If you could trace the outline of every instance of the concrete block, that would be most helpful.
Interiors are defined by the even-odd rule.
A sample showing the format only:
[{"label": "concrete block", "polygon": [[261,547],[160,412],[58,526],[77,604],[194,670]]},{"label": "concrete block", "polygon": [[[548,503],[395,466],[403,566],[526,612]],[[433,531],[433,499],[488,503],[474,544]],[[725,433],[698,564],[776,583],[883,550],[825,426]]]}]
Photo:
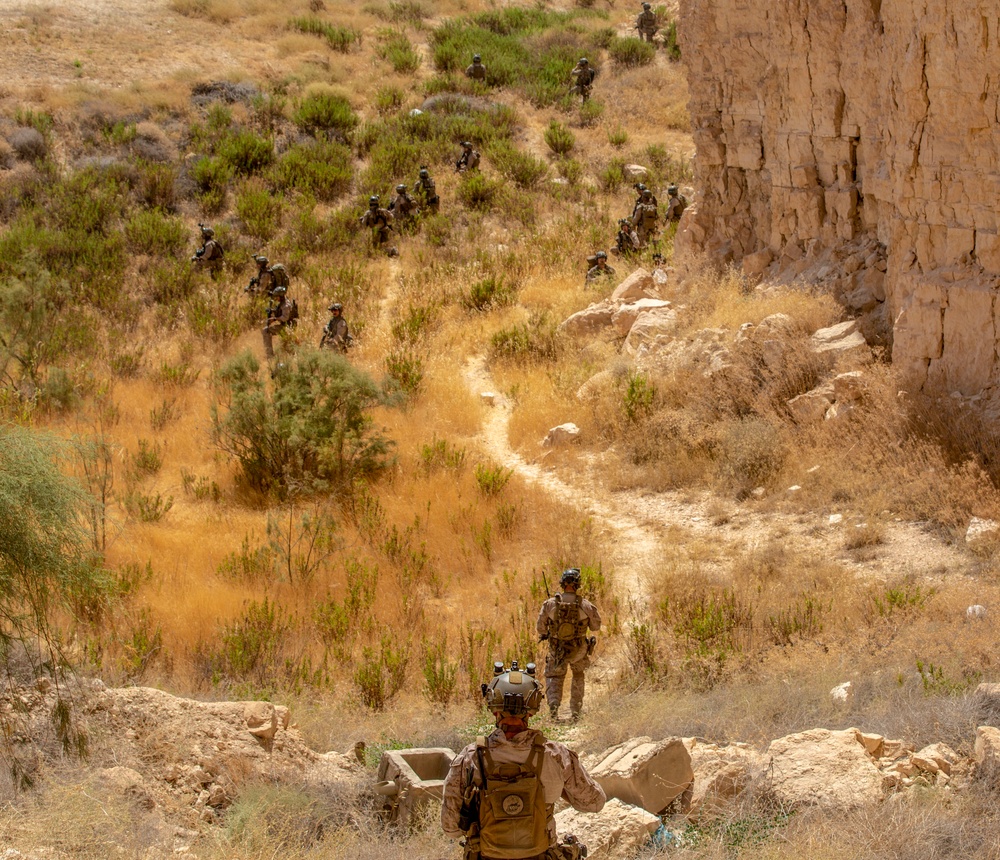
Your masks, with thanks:
[{"label": "concrete block", "polygon": [[448,748],[415,748],[385,751],[380,761],[377,778],[376,793],[383,797],[384,809],[389,820],[407,826],[418,808],[431,800],[440,802],[443,792],[443,784],[456,753]]},{"label": "concrete block", "polygon": [[582,813],[570,808],[561,811],[555,815],[557,830],[561,839],[570,834],[574,836],[588,848],[588,859],[599,860],[603,858],[632,856],[649,844],[650,837],[661,825],[660,819],[647,811],[612,798],[608,800],[601,813]]},{"label": "concrete block", "polygon": [[656,741],[646,737],[629,740],[607,751],[590,774],[602,787],[609,798],[615,797],[658,816],[692,785],[694,777],[690,754],[680,738],[672,738]]}]

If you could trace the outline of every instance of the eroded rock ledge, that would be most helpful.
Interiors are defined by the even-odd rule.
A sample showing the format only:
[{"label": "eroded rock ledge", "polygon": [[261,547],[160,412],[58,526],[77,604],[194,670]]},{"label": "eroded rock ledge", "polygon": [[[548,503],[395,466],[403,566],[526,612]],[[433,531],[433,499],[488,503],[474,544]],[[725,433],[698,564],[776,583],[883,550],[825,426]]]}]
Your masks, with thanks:
[{"label": "eroded rock ledge", "polygon": [[1000,272],[997,202],[1000,192],[1000,20],[994,4],[972,0],[929,0],[921,5],[897,0],[798,0],[776,4],[731,0],[682,0],[681,40],[688,67],[700,203],[685,216],[679,245],[748,267],[752,273],[784,281],[803,275],[867,306],[869,337],[882,338],[913,387],[1000,397],[1000,358],[997,354],[997,277]]}]

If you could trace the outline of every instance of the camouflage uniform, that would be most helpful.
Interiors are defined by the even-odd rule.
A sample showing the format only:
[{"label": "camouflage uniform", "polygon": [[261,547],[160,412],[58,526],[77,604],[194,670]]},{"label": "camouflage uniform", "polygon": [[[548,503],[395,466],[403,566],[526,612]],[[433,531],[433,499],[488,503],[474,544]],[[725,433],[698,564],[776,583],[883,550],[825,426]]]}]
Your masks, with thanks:
[{"label": "camouflage uniform", "polygon": [[[607,801],[603,789],[587,774],[575,753],[559,742],[545,739],[541,732],[529,728],[508,740],[502,730],[497,729],[485,739],[484,749],[495,764],[510,763],[525,764],[533,750],[536,737],[541,736],[543,742],[539,779],[544,793],[550,849],[546,853],[523,860],[539,860],[563,856],[560,851],[552,807],[561,798],[582,812],[599,812]],[[464,748],[452,762],[443,787],[441,822],[444,833],[455,840],[467,834],[459,826],[460,812],[466,787],[470,784],[481,785],[482,781],[476,742]]]},{"label": "camouflage uniform", "polygon": [[273,271],[269,265],[266,257],[254,257],[258,264],[258,270],[256,275],[252,277],[244,291],[253,294],[263,293],[269,296],[277,285],[277,281]]},{"label": "camouflage uniform", "polygon": [[346,354],[348,349],[349,339],[348,324],[339,313],[333,315],[324,328],[319,348],[326,348]]},{"label": "camouflage uniform", "polygon": [[574,85],[569,92],[574,95],[580,95],[585,103],[589,99],[593,83],[596,76],[596,70],[592,68],[589,64],[581,61],[574,68],[571,73],[575,81]]},{"label": "camouflage uniform", "polygon": [[436,192],[436,188],[434,180],[428,174],[419,176],[417,183],[414,185],[412,194],[419,206],[432,213],[436,214],[439,210],[440,199]]},{"label": "camouflage uniform", "polygon": [[[601,615],[593,603],[572,592],[564,592],[546,600],[541,607],[536,624],[537,633],[549,640],[549,652],[546,658],[544,674],[546,683],[545,691],[546,699],[553,714],[557,713],[562,701],[564,681],[568,670],[572,669],[570,700],[571,713],[576,719],[582,712],[582,705],[585,692],[585,671],[590,667],[589,642],[586,636],[587,629],[597,632],[601,627]],[[577,603],[577,613],[570,613],[576,628],[572,634],[563,638],[558,637],[560,606]]]},{"label": "camouflage uniform", "polygon": [[682,194],[676,193],[670,195],[667,202],[665,218],[668,222],[674,222],[679,221],[682,214],[688,203]]},{"label": "camouflage uniform", "polygon": [[203,237],[204,241],[202,246],[195,254],[192,260],[197,266],[206,268],[214,275],[221,271],[224,255],[222,247],[214,238],[214,234],[206,233],[203,229]]},{"label": "camouflage uniform", "polygon": [[644,4],[644,10],[638,16],[636,20],[636,29],[638,30],[640,38],[648,42],[653,42],[655,34],[658,29],[657,18],[654,12]]},{"label": "camouflage uniform", "polygon": [[659,215],[657,205],[650,199],[645,199],[637,206],[632,219],[632,223],[641,246],[644,246],[656,236]]},{"label": "camouflage uniform", "polygon": [[456,164],[456,171],[460,172],[478,169],[480,161],[480,155],[479,151],[474,149],[471,144],[467,147],[463,145],[463,152]]},{"label": "camouflage uniform", "polygon": [[606,264],[602,265],[599,263],[589,269],[586,276],[586,280],[589,282],[596,280],[602,277],[611,277],[616,274],[614,269],[610,266]]},{"label": "camouflage uniform", "polygon": [[616,243],[611,252],[621,255],[625,255],[640,250],[641,246],[637,235],[632,228],[630,219],[623,219],[619,221],[619,229],[616,238]]},{"label": "camouflage uniform", "polygon": [[402,222],[414,217],[418,214],[419,208],[415,199],[409,195],[407,191],[397,192],[397,194],[390,204],[389,211]]},{"label": "camouflage uniform", "polygon": [[373,243],[377,248],[388,242],[390,230],[394,220],[392,212],[376,205],[370,207],[360,219],[361,225],[372,230],[373,236]]},{"label": "camouflage uniform", "polygon": [[486,74],[486,68],[481,61],[477,63],[474,59],[473,63],[468,66],[465,71],[466,76],[476,81],[485,82]]},{"label": "camouflage uniform", "polygon": [[277,305],[269,311],[267,322],[262,331],[263,343],[266,357],[270,359],[274,357],[273,342],[273,337],[292,320],[293,304],[285,295],[281,295]]}]

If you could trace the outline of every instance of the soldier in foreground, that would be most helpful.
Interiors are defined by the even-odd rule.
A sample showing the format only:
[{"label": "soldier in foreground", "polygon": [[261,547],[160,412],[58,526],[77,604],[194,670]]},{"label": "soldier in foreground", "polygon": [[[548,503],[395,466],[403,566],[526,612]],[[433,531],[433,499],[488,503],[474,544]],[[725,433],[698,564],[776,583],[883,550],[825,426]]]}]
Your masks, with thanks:
[{"label": "soldier in foreground", "polygon": [[603,250],[597,252],[594,256],[595,263],[588,271],[586,277],[587,283],[592,282],[604,277],[612,277],[616,274],[614,269],[607,264],[607,254]]},{"label": "soldier in foreground", "polygon": [[452,762],[444,784],[441,820],[445,834],[456,839],[464,836],[464,860],[498,860],[511,857],[520,860],[581,860],[587,849],[569,834],[560,845],[553,815],[554,804],[561,798],[582,812],[599,812],[607,801],[603,789],[585,772],[576,754],[560,743],[546,739],[540,731],[528,727],[528,721],[540,708],[543,696],[531,663],[522,671],[514,660],[508,669],[496,662],[492,682],[481,685],[485,704],[495,717],[496,731],[466,747]]},{"label": "soldier in foreground", "polygon": [[331,318],[324,328],[319,347],[346,354],[352,339],[349,333],[347,324],[343,317],[343,308],[341,303],[337,302],[330,305],[328,309],[331,314]]},{"label": "soldier in foreground", "polygon": [[577,721],[581,717],[585,688],[585,671],[590,667],[590,658],[596,644],[596,638],[587,636],[588,630],[599,631],[601,627],[601,618],[596,606],[577,594],[581,581],[581,571],[575,567],[563,571],[560,581],[563,592],[547,599],[540,609],[536,626],[541,641],[549,641],[549,651],[545,665],[545,693],[551,716],[557,718],[563,696],[563,687],[568,670],[572,669],[570,704],[572,718]]},{"label": "soldier in foreground", "polygon": [[417,183],[413,186],[413,196],[421,208],[435,215],[439,210],[440,199],[436,192],[436,188],[434,180],[430,177],[429,170],[422,166],[420,169]]},{"label": "soldier in foreground", "polygon": [[658,29],[657,19],[656,14],[652,11],[650,2],[642,2],[642,12],[638,15],[635,26],[639,33],[639,39],[652,43],[655,35]]},{"label": "soldier in foreground", "polygon": [[627,218],[623,218],[618,221],[618,232],[616,236],[615,245],[612,249],[612,253],[619,255],[627,255],[640,250],[640,243],[638,237],[633,228],[631,219]]},{"label": "soldier in foreground", "polygon": [[[388,243],[389,235],[394,219],[392,213],[384,208],[380,207],[380,198],[375,195],[369,198],[369,208],[360,219],[360,224],[371,230],[373,247],[379,249]],[[391,256],[395,256],[399,253],[393,246],[386,251]]]},{"label": "soldier in foreground", "polygon": [[199,224],[201,232],[202,245],[191,258],[192,262],[200,268],[206,268],[214,275],[221,271],[224,255],[223,248],[215,238],[214,229],[204,224]]},{"label": "soldier in foreground", "polygon": [[464,74],[471,79],[485,84],[486,72],[486,67],[482,64],[480,54],[473,55],[472,64],[467,67]]},{"label": "soldier in foreground", "polygon": [[596,74],[596,70],[591,67],[587,58],[581,58],[571,73],[574,80],[574,85],[569,92],[574,95],[581,95],[583,103],[588,101]]},{"label": "soldier in foreground", "polygon": [[396,187],[396,195],[390,204],[389,210],[401,225],[413,218],[419,213],[419,208],[415,199],[411,197],[405,184],[398,184]]},{"label": "soldier in foreground", "polygon": [[473,148],[473,143],[464,140],[461,144],[463,151],[460,157],[456,163],[456,172],[463,172],[478,169],[480,161],[480,153]]},{"label": "soldier in foreground", "polygon": [[262,332],[265,354],[268,359],[274,358],[273,337],[287,326],[293,325],[298,315],[297,304],[286,296],[287,290],[286,286],[276,286],[270,293],[277,300],[276,304],[269,306],[267,310],[267,320]]},{"label": "soldier in foreground", "polygon": [[667,222],[676,222],[680,220],[681,216],[687,205],[687,201],[684,195],[680,194],[677,185],[672,185],[667,188],[668,198],[666,207],[665,218]]},{"label": "soldier in foreground", "polygon": [[637,205],[633,215],[632,224],[642,248],[656,237],[659,215],[658,208],[650,191],[647,189],[642,192],[641,200]]}]

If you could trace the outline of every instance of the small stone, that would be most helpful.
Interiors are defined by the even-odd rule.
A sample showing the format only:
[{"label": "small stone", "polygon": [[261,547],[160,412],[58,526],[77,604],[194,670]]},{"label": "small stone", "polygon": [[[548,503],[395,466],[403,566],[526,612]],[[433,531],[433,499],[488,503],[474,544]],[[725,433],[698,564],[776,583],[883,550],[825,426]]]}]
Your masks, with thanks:
[{"label": "small stone", "polygon": [[966,618],[973,620],[980,620],[985,618],[987,614],[987,610],[985,606],[978,604],[967,606],[966,613]]},{"label": "small stone", "polygon": [[568,422],[561,425],[551,428],[541,443],[543,447],[551,447],[580,441],[581,432],[579,427],[573,423]]},{"label": "small stone", "polygon": [[989,536],[996,534],[1000,529],[1000,524],[996,520],[972,517],[966,532],[965,538],[966,544],[972,544]]},{"label": "small stone", "polygon": [[853,687],[852,682],[848,681],[842,683],[831,689],[830,694],[831,698],[836,702],[845,703],[849,701],[853,696]]},{"label": "small stone", "polygon": [[831,514],[828,519],[828,523],[833,526],[842,522],[844,518],[842,514]]},{"label": "small stone", "polygon": [[794,493],[800,491],[802,488],[798,485],[794,485],[788,488],[788,493]]},{"label": "small stone", "polygon": [[495,400],[496,396],[494,392],[487,391],[480,394],[480,398],[483,403],[491,407],[495,405]]}]

